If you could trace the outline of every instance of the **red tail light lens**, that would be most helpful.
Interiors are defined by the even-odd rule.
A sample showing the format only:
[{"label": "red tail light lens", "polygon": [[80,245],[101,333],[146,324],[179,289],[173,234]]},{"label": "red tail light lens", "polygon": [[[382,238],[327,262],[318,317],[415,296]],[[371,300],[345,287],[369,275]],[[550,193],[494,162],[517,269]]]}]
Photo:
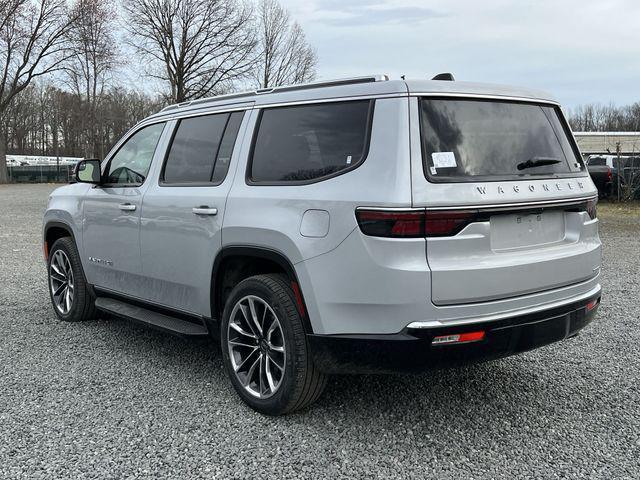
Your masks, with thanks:
[{"label": "red tail light lens", "polygon": [[607,173],[607,177],[608,181],[612,181],[612,171],[610,167],[608,167]]},{"label": "red tail light lens", "polygon": [[359,209],[356,213],[356,217],[361,230],[364,234],[371,236],[394,238],[411,238],[452,236],[458,233],[468,224],[478,219],[478,211],[426,211],[422,210],[408,211],[390,211]]},{"label": "red tail light lens", "polygon": [[476,219],[477,215],[477,211],[426,211],[425,230],[426,236],[432,237],[447,236],[452,236],[460,232],[463,228]]},{"label": "red tail light lens", "polygon": [[595,198],[586,202],[586,210],[592,220],[597,218],[597,204],[598,200],[599,199]]},{"label": "red tail light lens", "polygon": [[424,211],[396,211],[364,210],[356,210],[356,217],[361,230],[365,235],[392,238],[416,238],[424,236],[424,219],[425,215]]}]

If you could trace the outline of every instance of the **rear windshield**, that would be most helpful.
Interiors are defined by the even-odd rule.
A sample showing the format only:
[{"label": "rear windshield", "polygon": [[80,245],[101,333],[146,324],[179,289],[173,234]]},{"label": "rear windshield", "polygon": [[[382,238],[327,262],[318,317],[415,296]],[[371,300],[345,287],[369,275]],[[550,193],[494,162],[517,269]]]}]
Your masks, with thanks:
[{"label": "rear windshield", "polygon": [[606,165],[606,160],[605,158],[597,157],[595,158],[590,158],[588,161],[588,165],[593,166],[602,166]]},{"label": "rear windshield", "polygon": [[569,176],[585,169],[568,140],[566,127],[555,106],[490,100],[421,98],[420,103],[421,129],[425,174],[430,181],[469,181],[511,179],[527,176],[556,177]]}]

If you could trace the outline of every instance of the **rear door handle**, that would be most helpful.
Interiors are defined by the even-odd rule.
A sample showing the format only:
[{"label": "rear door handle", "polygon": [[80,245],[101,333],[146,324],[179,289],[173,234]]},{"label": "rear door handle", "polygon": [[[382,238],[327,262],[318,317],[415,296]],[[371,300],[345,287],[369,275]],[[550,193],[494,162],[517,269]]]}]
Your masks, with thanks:
[{"label": "rear door handle", "polygon": [[124,211],[135,211],[136,209],[136,205],[128,203],[122,203],[124,204],[119,204],[119,208]]},{"label": "rear door handle", "polygon": [[192,212],[197,215],[217,215],[218,211],[217,208],[211,208],[207,206],[198,206],[200,207],[196,207],[192,208]]}]

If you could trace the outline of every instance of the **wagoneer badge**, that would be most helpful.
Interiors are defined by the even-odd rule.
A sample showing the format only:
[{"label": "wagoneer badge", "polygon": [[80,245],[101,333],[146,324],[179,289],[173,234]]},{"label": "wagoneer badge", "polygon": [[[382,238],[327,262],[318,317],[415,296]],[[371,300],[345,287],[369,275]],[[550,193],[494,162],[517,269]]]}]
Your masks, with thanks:
[{"label": "wagoneer badge", "polygon": [[[528,191],[532,192],[541,191],[560,191],[567,190],[584,189],[584,183],[580,180],[575,182],[563,182],[545,183],[541,185],[530,184],[526,187]],[[522,190],[521,185],[516,184],[509,188],[501,185],[497,185],[497,192],[500,194],[504,194],[507,190],[511,190],[516,193],[520,193]],[[483,195],[487,193],[487,186],[476,186],[478,192]]]}]

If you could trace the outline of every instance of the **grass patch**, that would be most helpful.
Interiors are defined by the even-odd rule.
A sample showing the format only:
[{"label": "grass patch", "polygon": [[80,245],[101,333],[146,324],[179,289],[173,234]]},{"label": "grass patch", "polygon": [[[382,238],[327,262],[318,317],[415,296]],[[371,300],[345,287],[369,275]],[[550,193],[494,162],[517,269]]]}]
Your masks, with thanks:
[{"label": "grass patch", "polygon": [[640,201],[627,202],[621,203],[602,200],[598,202],[598,216],[606,217],[625,216],[640,216]]}]

